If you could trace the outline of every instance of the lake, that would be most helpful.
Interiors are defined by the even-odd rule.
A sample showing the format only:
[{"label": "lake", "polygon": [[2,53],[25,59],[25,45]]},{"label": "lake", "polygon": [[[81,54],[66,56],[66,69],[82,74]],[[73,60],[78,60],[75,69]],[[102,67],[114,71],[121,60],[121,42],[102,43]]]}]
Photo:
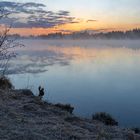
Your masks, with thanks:
[{"label": "lake", "polygon": [[17,57],[12,59],[10,62],[8,72],[10,78],[14,84],[16,88],[27,88],[31,89],[36,96],[38,93],[38,86],[41,85],[45,88],[45,94],[44,99],[54,103],[68,103],[74,106],[75,110],[74,111],[75,115],[91,118],[92,114],[96,112],[108,112],[118,120],[121,126],[135,126],[140,127],[140,58],[140,40],[71,40],[21,40],[25,47],[16,49],[17,54],[18,53]]}]

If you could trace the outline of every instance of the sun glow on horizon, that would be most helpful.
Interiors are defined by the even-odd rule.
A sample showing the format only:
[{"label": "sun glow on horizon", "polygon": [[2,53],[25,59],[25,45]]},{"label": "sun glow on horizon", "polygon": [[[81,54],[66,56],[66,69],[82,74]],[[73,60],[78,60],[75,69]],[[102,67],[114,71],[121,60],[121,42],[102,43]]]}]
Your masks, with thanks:
[{"label": "sun glow on horizon", "polygon": [[36,36],[41,35],[46,35],[54,33],[60,33],[60,32],[64,34],[69,34],[73,32],[78,32],[86,30],[93,31],[95,31],[95,33],[103,32],[118,31],[122,31],[131,30],[136,28],[140,28],[140,24],[136,24],[134,25],[128,24],[124,25],[122,24],[114,25],[107,23],[109,24],[103,24],[105,25],[101,24],[93,23],[94,22],[90,23],[88,23],[84,22],[86,23],[82,23],[68,24],[62,25],[51,28],[11,28],[10,33],[11,34],[18,34],[22,36],[28,36],[32,35]]},{"label": "sun glow on horizon", "polygon": [[[105,32],[110,31],[114,31],[118,30],[123,31],[132,29],[136,28],[140,28],[140,17],[139,19],[140,11],[139,7],[140,1],[138,0],[121,0],[117,1],[107,0],[102,0],[102,2],[98,0],[73,0],[69,1],[61,0],[55,0],[53,3],[52,0],[41,0],[38,2],[35,0],[20,0],[22,1],[16,0],[17,1],[11,0],[0,1],[0,4],[3,4],[3,7],[9,7],[9,10],[15,8],[15,15],[11,15],[11,17],[2,24],[9,24],[13,21],[13,27],[10,34],[19,34],[24,36],[33,35],[39,35],[60,32],[67,34],[73,32],[87,30],[99,31]],[[26,4],[22,7],[20,11],[20,4]],[[5,3],[7,2],[11,2],[11,4]],[[14,7],[16,4],[17,8]],[[17,16],[16,14],[17,11]]]}]

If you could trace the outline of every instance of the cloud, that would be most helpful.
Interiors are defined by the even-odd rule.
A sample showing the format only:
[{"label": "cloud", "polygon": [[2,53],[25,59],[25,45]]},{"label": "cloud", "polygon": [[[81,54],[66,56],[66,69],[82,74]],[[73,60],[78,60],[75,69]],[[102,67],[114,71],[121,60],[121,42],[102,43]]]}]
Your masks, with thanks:
[{"label": "cloud", "polygon": [[90,19],[88,20],[86,21],[88,22],[97,22],[97,20]]},{"label": "cloud", "polygon": [[70,23],[72,24],[74,23],[78,23],[79,21],[74,17],[70,16],[70,12],[68,11],[61,10],[57,12],[49,11],[46,10],[46,5],[43,4],[30,2],[31,3],[22,3],[10,2],[2,1],[4,2],[0,2],[0,7],[3,7],[5,12],[7,13],[11,13],[8,17],[4,18],[0,21],[0,24],[4,24],[7,26],[8,26],[12,24],[13,29],[14,28],[37,28],[35,27],[42,28],[48,28]]},{"label": "cloud", "polygon": [[68,33],[73,33],[73,31],[71,30],[66,30],[62,29],[60,30],[56,30],[56,31]]},{"label": "cloud", "polygon": [[99,28],[101,29],[93,30],[97,33],[104,32],[108,32],[114,30],[116,30],[116,28]]}]

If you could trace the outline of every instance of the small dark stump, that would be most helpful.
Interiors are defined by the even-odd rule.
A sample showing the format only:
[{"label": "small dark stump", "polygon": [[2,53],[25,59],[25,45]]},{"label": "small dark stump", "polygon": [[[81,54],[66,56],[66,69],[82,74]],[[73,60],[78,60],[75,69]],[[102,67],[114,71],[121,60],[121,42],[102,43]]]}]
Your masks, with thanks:
[{"label": "small dark stump", "polygon": [[43,89],[40,85],[38,88],[39,92],[39,95],[38,95],[41,99],[44,95],[44,87]]}]

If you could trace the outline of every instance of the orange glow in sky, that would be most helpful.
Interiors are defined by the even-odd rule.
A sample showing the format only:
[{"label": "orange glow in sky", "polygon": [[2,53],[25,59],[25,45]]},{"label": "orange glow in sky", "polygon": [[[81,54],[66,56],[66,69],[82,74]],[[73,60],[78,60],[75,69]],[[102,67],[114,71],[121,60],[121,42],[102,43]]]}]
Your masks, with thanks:
[{"label": "orange glow in sky", "polygon": [[[125,31],[123,30],[128,30],[136,28],[140,28],[140,20],[139,16],[140,14],[140,10],[139,6],[140,4],[140,0],[120,0],[116,1],[110,0],[72,0],[68,1],[64,0],[42,0],[38,1],[34,0],[4,0],[10,2],[14,5],[16,5],[18,12],[12,15],[9,20],[5,21],[8,22],[2,24],[9,24],[14,21],[14,26],[11,31],[11,34],[18,34],[27,36],[30,35],[37,35],[53,33],[58,32],[67,33],[76,32],[74,31],[92,30],[98,32],[103,32],[120,30]],[[21,4],[27,4],[27,6],[23,6],[23,9],[18,8]],[[8,6],[10,5],[6,2],[4,6]],[[8,10],[13,10],[12,5]],[[33,2],[32,6],[30,2]],[[27,10],[29,12],[23,12]]]},{"label": "orange glow in sky", "polygon": [[130,30],[136,28],[140,28],[140,24],[125,24],[127,25],[121,24],[117,24],[105,23],[105,24],[97,22],[90,22],[88,23],[84,22],[80,22],[82,23],[68,24],[62,25],[51,28],[12,28],[10,32],[12,34],[19,34],[24,36],[35,35],[42,35],[47,34],[45,35],[52,33],[61,32],[65,34],[67,34],[73,32],[84,30],[91,30],[99,32],[104,32],[113,31],[111,30],[116,31],[118,30],[123,31]]}]

